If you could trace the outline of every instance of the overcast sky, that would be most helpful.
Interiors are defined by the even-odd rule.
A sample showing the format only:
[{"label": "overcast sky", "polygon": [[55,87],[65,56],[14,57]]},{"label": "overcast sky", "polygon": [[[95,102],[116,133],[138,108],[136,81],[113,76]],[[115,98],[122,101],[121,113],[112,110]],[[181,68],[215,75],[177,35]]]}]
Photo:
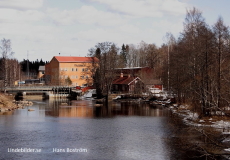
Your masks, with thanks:
[{"label": "overcast sky", "polygon": [[141,0],[0,0],[0,38],[10,39],[12,44],[12,50],[14,52],[14,57],[20,61],[27,58],[27,54],[29,59],[33,61],[41,58],[46,61],[50,61],[53,56],[61,55],[62,56],[87,56],[88,50],[98,42],[111,41],[121,47],[122,44],[137,44],[143,41],[147,43],[154,43],[160,47],[164,42],[164,37],[167,32],[171,32],[176,38],[182,30],[183,32],[183,24],[186,13],[186,9],[190,9],[195,7],[202,11],[207,23],[211,26],[216,22],[218,17],[222,16],[226,25],[230,24],[229,16],[230,12],[229,8],[230,4],[230,0]]}]

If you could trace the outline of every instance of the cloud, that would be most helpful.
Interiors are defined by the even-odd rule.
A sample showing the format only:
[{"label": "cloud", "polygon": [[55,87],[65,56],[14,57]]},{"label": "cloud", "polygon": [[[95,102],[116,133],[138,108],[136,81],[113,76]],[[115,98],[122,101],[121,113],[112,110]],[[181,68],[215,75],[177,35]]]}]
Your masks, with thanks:
[{"label": "cloud", "polygon": [[186,10],[187,4],[179,1],[180,0],[115,0],[90,0],[88,1],[95,2],[99,2],[99,3],[107,5],[108,7],[111,11],[119,13],[136,17],[161,17],[164,15],[168,14],[179,15],[184,14]]},{"label": "cloud", "polygon": [[28,10],[24,11],[12,9],[2,8],[0,8],[0,19],[2,22],[11,23],[23,23],[34,22],[42,20],[44,17],[45,16],[44,13],[34,10]]},{"label": "cloud", "polygon": [[136,44],[143,40],[150,43],[153,43],[152,38],[154,36],[154,32],[149,32],[149,30],[143,31],[141,31],[141,29],[137,27],[132,25],[127,25],[125,24],[115,29],[111,28],[103,29],[104,28],[99,28],[91,29],[86,31],[82,31],[76,34],[76,35],[78,38],[80,40],[85,42],[85,44],[89,43],[93,45],[90,47],[93,47],[96,43],[108,41],[113,42],[119,46],[120,47],[123,43],[128,44],[132,43]]},{"label": "cloud", "polygon": [[118,25],[124,22],[121,16],[120,15],[106,12],[97,10],[97,9],[92,6],[83,6],[79,9],[69,10],[62,10],[54,8],[48,8],[46,12],[47,14],[53,22],[59,25],[71,25],[75,23],[88,24],[93,24],[101,26],[109,26]]},{"label": "cloud", "polygon": [[141,31],[141,29],[136,26],[129,24],[123,24],[125,25],[121,25],[119,28],[121,32],[124,32],[130,34],[139,34]]},{"label": "cloud", "polygon": [[0,8],[6,8],[21,9],[36,9],[42,7],[43,3],[43,0],[0,0]]},{"label": "cloud", "polygon": [[141,0],[118,0],[114,1],[108,0],[86,0],[88,1],[87,5],[76,6],[63,9],[63,7],[59,7],[61,1],[57,1],[57,8],[51,8],[55,6],[47,6],[50,8],[44,8],[42,0],[21,0],[21,5],[15,0],[0,0],[0,37],[4,38],[11,39],[13,51],[15,51],[15,56],[19,57],[19,59],[26,58],[27,50],[30,52],[30,59],[37,59],[50,60],[51,58],[59,53],[64,56],[86,56],[89,49],[99,42],[110,41],[116,43],[120,48],[122,44],[139,44],[142,40],[148,43],[153,43],[162,44],[162,38],[166,32],[170,31],[174,33],[180,29],[181,22],[175,19],[181,18],[181,13],[187,11],[182,7],[186,4],[180,2],[177,0]]},{"label": "cloud", "polygon": [[110,29],[96,28],[97,29],[92,29],[85,31],[80,31],[77,36],[79,37],[79,39],[86,41],[96,42],[97,44],[97,42],[106,41],[114,41],[118,34],[119,34],[118,30],[116,33],[115,30]]},{"label": "cloud", "polygon": [[15,53],[15,57],[16,56],[21,60],[26,57],[26,54],[28,50],[30,54],[30,59],[34,60],[37,59],[49,60],[53,57],[52,56],[56,55],[60,52],[65,53],[71,53],[71,51],[75,51],[74,46],[76,49],[76,43],[71,42],[70,37],[72,37],[61,28],[53,26],[42,25],[26,24],[18,24],[12,25],[9,23],[7,23],[0,27],[1,32],[0,36],[9,39],[11,39],[12,43],[12,48]]},{"label": "cloud", "polygon": [[168,32],[174,33],[178,33],[182,31],[183,29],[183,19],[181,18],[182,19],[173,20],[169,21],[169,20],[164,19],[157,21],[153,21],[152,24],[152,28],[154,28],[154,30],[165,31],[165,33]]}]

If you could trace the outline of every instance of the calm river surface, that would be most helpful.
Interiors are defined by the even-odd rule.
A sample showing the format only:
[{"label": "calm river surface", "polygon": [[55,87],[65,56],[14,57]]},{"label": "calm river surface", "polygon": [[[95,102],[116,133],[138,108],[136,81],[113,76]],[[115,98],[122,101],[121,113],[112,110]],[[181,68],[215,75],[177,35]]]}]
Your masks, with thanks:
[{"label": "calm river surface", "polygon": [[[166,160],[183,159],[173,145],[169,143],[171,136],[171,130],[168,124],[169,120],[169,111],[160,107],[149,106],[148,104],[126,103],[113,103],[107,108],[93,108],[93,101],[87,100],[69,101],[65,100],[60,101],[48,100],[49,101],[36,100],[32,100],[34,104],[32,106],[16,110],[7,115],[0,115],[0,159],[26,159],[31,160],[35,159],[42,160],[40,159],[56,160],[61,159],[70,160],[74,159],[85,160]],[[21,149],[21,152],[16,152],[11,149]],[[33,149],[39,152],[25,152]],[[36,110],[34,111],[28,111],[28,108]],[[68,152],[70,148],[73,152]]]}]

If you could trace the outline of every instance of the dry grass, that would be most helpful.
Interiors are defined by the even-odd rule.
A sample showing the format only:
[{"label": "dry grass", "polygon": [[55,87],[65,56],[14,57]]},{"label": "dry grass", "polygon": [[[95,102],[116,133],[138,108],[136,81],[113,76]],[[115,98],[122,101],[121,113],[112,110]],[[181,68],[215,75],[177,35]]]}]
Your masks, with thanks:
[{"label": "dry grass", "polygon": [[11,108],[15,106],[16,105],[12,103],[12,98],[8,97],[3,94],[0,94],[0,108]]}]

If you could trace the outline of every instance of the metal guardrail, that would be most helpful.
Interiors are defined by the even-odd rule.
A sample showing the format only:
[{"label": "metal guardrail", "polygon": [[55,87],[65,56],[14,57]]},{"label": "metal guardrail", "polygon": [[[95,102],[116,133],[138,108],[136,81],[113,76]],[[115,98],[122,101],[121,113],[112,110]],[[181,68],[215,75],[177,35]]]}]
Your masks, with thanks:
[{"label": "metal guardrail", "polygon": [[76,87],[62,86],[23,86],[17,87],[19,86],[15,87],[6,87],[6,89],[12,89],[25,88],[55,88],[53,87],[58,88],[74,88]]},{"label": "metal guardrail", "polygon": [[31,90],[29,91],[33,90],[37,90],[36,91],[40,90],[42,91],[47,90],[51,91],[53,89],[69,88],[73,89],[75,87],[61,86],[23,86],[19,87],[7,87],[5,88],[7,92],[8,91],[21,91],[25,90],[26,91]]}]

